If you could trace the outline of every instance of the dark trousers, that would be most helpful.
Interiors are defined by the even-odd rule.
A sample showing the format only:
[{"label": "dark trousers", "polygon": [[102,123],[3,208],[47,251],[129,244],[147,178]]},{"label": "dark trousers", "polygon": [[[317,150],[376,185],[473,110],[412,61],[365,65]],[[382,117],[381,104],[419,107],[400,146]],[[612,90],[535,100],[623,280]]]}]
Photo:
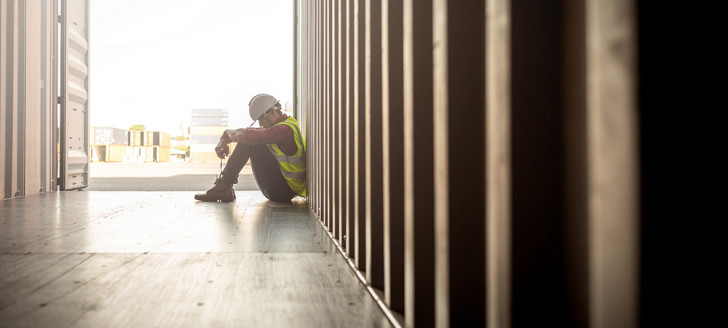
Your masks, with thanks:
[{"label": "dark trousers", "polygon": [[291,189],[280,171],[280,167],[275,157],[271,154],[266,145],[251,145],[238,143],[228,160],[223,170],[222,175],[222,180],[231,185],[237,182],[238,175],[246,163],[250,158],[253,174],[257,184],[264,196],[269,200],[281,202],[288,202],[297,195]]}]

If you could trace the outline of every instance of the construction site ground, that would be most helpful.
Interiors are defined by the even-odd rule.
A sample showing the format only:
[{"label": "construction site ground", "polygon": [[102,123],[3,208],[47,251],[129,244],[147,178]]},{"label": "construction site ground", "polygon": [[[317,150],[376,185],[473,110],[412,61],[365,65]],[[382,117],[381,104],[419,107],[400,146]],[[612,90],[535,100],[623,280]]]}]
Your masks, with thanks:
[{"label": "construction site ground", "polygon": [[[90,166],[90,172],[89,187],[83,190],[93,191],[204,191],[212,187],[216,177],[220,172],[220,163],[179,163],[175,162],[159,163],[115,163],[93,162]],[[241,172],[238,178],[238,182],[235,186],[235,190],[240,191],[259,190],[252,174],[252,170],[248,162]]]}]

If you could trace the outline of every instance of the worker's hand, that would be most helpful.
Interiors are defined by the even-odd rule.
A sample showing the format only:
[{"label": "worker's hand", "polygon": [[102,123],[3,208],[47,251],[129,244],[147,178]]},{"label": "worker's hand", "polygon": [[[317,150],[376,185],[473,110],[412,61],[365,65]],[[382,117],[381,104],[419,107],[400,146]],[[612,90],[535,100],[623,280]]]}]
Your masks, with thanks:
[{"label": "worker's hand", "polygon": [[216,155],[221,159],[225,159],[229,154],[230,152],[228,144],[225,140],[220,140],[220,141],[215,148]]}]

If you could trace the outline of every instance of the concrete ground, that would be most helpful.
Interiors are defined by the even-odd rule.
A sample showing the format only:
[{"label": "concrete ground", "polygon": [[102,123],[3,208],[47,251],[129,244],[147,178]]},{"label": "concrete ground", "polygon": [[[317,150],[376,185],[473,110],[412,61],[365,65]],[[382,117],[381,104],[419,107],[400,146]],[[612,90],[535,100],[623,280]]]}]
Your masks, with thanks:
[{"label": "concrete ground", "polygon": [[[205,203],[191,200],[192,192],[71,192],[48,193],[0,201],[0,327],[387,327],[391,324],[300,197],[289,203],[269,202],[257,191],[237,191],[237,201],[230,203]],[[170,169],[169,176],[180,175]]]},{"label": "concrete ground", "polygon": [[[90,191],[195,191],[202,192],[212,187],[216,177],[220,172],[220,163],[112,163],[95,162],[90,164],[90,172],[89,187],[83,190]],[[249,164],[242,169],[234,189],[240,191],[259,190],[252,174],[251,168]]]}]

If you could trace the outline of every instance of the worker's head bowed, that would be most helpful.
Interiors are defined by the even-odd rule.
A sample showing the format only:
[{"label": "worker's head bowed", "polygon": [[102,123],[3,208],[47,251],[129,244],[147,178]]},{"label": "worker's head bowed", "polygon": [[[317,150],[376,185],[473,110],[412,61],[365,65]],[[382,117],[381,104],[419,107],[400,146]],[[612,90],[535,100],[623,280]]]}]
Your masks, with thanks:
[{"label": "worker's head bowed", "polygon": [[251,99],[249,103],[249,114],[254,123],[259,120],[259,125],[265,128],[268,128],[274,125],[282,115],[280,102],[272,96],[268,94],[258,94]]}]

